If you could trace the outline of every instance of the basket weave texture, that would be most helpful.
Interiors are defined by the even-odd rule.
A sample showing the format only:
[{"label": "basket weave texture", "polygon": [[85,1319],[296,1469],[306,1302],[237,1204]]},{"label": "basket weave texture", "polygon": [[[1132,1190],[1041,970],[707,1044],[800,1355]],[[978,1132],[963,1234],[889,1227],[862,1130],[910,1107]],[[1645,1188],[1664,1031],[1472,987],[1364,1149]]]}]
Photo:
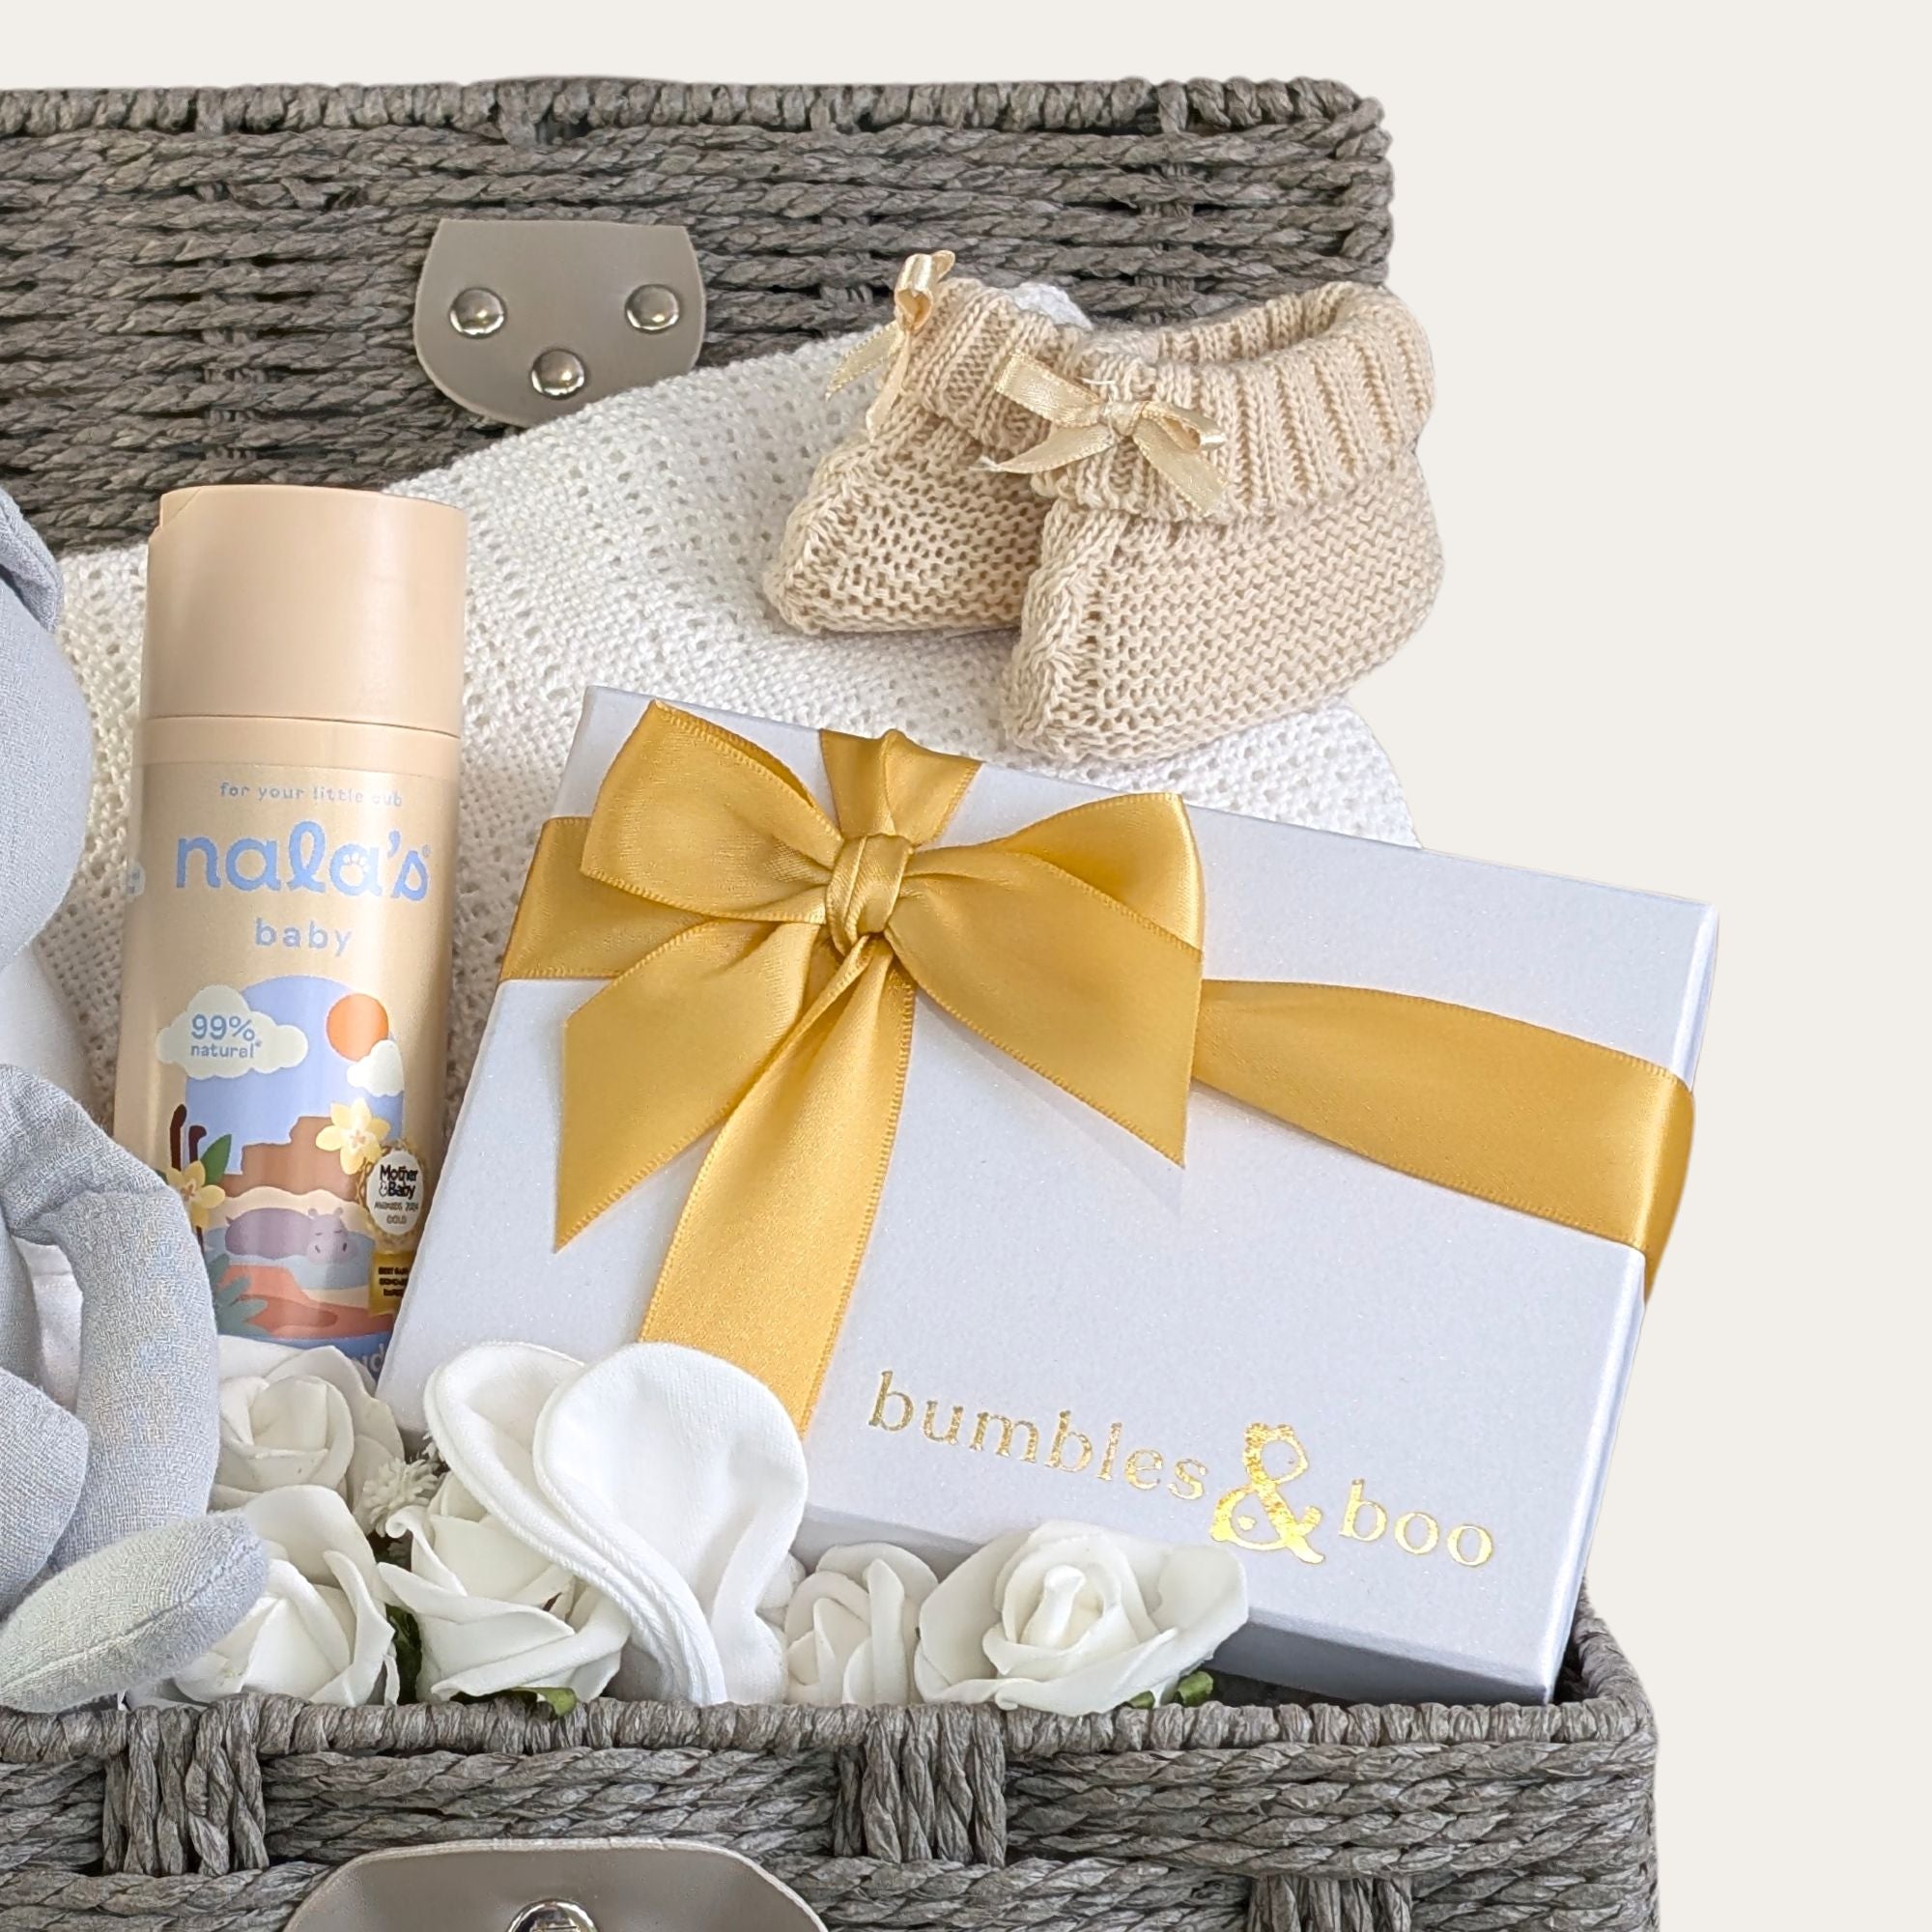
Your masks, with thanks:
[{"label": "basket weave texture", "polygon": [[955,1705],[886,1710],[667,1706],[600,1700],[560,1720],[503,1704],[340,1710],[254,1697],[208,1708],[30,1719],[0,1716],[0,1932],[127,1921],[158,1932],[273,1932],[333,1867],[363,1852],[463,1838],[694,1837],[728,1844],[761,1861],[839,1928],[1205,1932],[1642,1932],[1656,1925],[1652,1810],[1655,1728],[1639,1684],[1601,1623],[1584,1609],[1557,1701],[1547,1707],[1208,1705],[1072,1719]]},{"label": "basket weave texture", "polygon": [[707,360],[729,360],[860,327],[879,305],[905,253],[947,244],[980,276],[1062,282],[1096,322],[1178,320],[1333,278],[1380,281],[1387,264],[1391,181],[1379,104],[1326,81],[746,88],[610,80],[537,80],[469,87],[0,93],[0,479],[56,551],[145,535],[160,492],[192,482],[251,481],[374,485],[440,466],[499,432],[440,395],[414,361],[411,324],[416,278],[442,216],[618,217],[688,226],[708,286]]}]

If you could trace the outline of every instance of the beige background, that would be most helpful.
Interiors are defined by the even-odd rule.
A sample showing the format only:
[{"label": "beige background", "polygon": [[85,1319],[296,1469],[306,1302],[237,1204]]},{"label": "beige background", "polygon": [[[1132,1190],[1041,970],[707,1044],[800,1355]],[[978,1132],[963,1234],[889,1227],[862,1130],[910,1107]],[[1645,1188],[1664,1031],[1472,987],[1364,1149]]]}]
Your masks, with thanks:
[{"label": "beige background", "polygon": [[1422,451],[1443,524],[1449,581],[1427,631],[1358,695],[1405,779],[1424,840],[1450,850],[1712,899],[1726,921],[1690,1191],[1647,1332],[1594,1565],[1595,1593],[1645,1674],[1664,1726],[1664,1889],[1672,1927],[1898,1924],[1885,1904],[1918,1896],[1928,1650],[1918,1579],[1928,1532],[1925,1444],[1926,878],[1919,833],[1926,727],[1925,168],[1909,132],[1924,63],[1872,9],[1676,6],[1090,7],[847,0],[756,19],[747,5],[474,4],[111,9],[82,3],[0,29],[0,79],[11,85],[475,78],[514,72],[633,72],[701,78],[883,79],[1108,74],[1330,73],[1384,99],[1395,140],[1399,224],[1393,279],[1433,332],[1442,401]]}]

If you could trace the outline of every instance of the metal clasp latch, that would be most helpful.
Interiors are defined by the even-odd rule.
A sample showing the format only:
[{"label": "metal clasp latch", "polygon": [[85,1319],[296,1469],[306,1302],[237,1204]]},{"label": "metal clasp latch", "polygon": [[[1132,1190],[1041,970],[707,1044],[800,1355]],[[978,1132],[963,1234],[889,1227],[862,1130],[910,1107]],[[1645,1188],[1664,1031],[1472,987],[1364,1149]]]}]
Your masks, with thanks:
[{"label": "metal clasp latch", "polygon": [[581,1906],[565,1900],[554,1899],[532,1904],[520,1911],[511,1921],[507,1932],[599,1932],[592,1916]]},{"label": "metal clasp latch", "polygon": [[413,323],[414,347],[424,370],[442,392],[474,413],[521,427],[534,426],[611,394],[690,371],[705,337],[705,298],[701,273],[687,230],[674,226],[595,220],[449,218],[440,223],[419,276]]},{"label": "metal clasp latch", "polygon": [[795,1892],[740,1853],[689,1841],[588,1839],[455,1841],[363,1854],[327,1877],[294,1912],[287,1932],[827,1932],[822,1921]]}]

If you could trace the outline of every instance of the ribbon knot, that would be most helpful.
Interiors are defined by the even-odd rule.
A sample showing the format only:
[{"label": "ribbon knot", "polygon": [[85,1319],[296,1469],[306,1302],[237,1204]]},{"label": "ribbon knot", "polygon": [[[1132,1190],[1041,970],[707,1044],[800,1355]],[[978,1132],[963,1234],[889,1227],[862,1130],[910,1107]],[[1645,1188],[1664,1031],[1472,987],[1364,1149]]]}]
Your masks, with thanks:
[{"label": "ribbon knot", "polygon": [[863,939],[883,933],[896,905],[913,846],[910,840],[896,834],[869,834],[846,840],[838,853],[826,890],[827,931],[836,952],[842,958]]},{"label": "ribbon knot", "polygon": [[926,326],[935,308],[937,286],[954,267],[955,257],[952,250],[911,254],[902,266],[894,290],[894,317],[886,326],[861,341],[841,361],[829,384],[828,394],[835,394],[875,369],[886,370],[879,389],[866,413],[865,424],[868,435],[875,435],[904,384],[915,337]]},{"label": "ribbon knot", "polygon": [[[649,1301],[645,1337],[683,1340],[736,1360],[777,1391],[802,1424],[809,1414],[866,1245],[895,1131],[918,995],[1176,1161],[1181,1157],[1201,981],[1199,863],[1184,807],[1170,794],[1099,799],[982,845],[936,844],[980,766],[888,735],[819,735],[835,816],[828,817],[795,775],[755,745],[693,715],[653,704],[609,768],[590,818],[547,823],[504,964],[506,977],[595,977],[609,981],[566,1021],[555,1236],[564,1242],[694,1142],[717,1129]],[[787,1283],[785,1310],[765,1306],[767,1284]]]},{"label": "ribbon knot", "polygon": [[991,469],[1019,474],[1043,473],[1102,453],[1120,441],[1131,441],[1144,457],[1196,511],[1206,514],[1217,507],[1227,486],[1204,453],[1226,442],[1222,430],[1205,413],[1159,397],[1131,400],[1113,398],[1065,376],[1022,353],[1014,353],[1002,366],[994,381],[998,391],[1054,426],[1040,442],[1009,459],[986,464]]}]

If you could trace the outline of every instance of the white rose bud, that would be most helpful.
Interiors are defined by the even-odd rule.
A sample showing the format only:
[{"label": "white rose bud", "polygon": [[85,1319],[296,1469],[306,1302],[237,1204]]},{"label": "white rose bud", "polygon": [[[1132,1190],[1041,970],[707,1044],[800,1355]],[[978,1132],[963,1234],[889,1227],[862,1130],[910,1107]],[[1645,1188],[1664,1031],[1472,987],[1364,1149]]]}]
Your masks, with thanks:
[{"label": "white rose bud", "polygon": [[801,1705],[904,1704],[915,1701],[912,1673],[920,1609],[937,1584],[928,1565],[895,1546],[873,1543],[831,1548],[794,1593],[784,1617],[788,1701]]},{"label": "white rose bud", "polygon": [[1004,1708],[1029,1707],[1063,1715],[1101,1713],[1146,1692],[1159,1700],[1245,1622],[1247,1607],[1246,1575],[1235,1553],[1207,1545],[1171,1547],[1080,1523],[1057,1521],[996,1540],[960,1565],[934,1589],[921,1611],[915,1683],[927,1701],[991,1701]]},{"label": "white rose bud", "polygon": [[534,1688],[567,1689],[582,1700],[597,1696],[614,1675],[631,1632],[627,1618],[603,1593],[542,1556],[488,1513],[454,1476],[448,1476],[426,1507],[405,1508],[389,1520],[388,1534],[412,1537],[411,1566],[380,1565],[382,1583],[390,1600],[415,1615],[422,1637],[423,1662],[418,1694],[432,1701]]},{"label": "white rose bud", "polygon": [[248,1499],[240,1510],[268,1546],[270,1559],[265,1591],[238,1628],[176,1676],[173,1692],[195,1702],[210,1702],[243,1691],[284,1694],[322,1704],[395,1703],[398,1686],[391,1627],[380,1600],[373,1552],[342,1498],[330,1489],[296,1485]]},{"label": "white rose bud", "polygon": [[404,1459],[403,1438],[387,1406],[376,1397],[367,1372],[337,1349],[291,1347],[226,1335],[219,1340],[220,1449],[212,1499],[213,1508],[237,1508],[250,1496],[292,1486],[324,1486],[353,1503],[365,1483],[387,1463]]}]

